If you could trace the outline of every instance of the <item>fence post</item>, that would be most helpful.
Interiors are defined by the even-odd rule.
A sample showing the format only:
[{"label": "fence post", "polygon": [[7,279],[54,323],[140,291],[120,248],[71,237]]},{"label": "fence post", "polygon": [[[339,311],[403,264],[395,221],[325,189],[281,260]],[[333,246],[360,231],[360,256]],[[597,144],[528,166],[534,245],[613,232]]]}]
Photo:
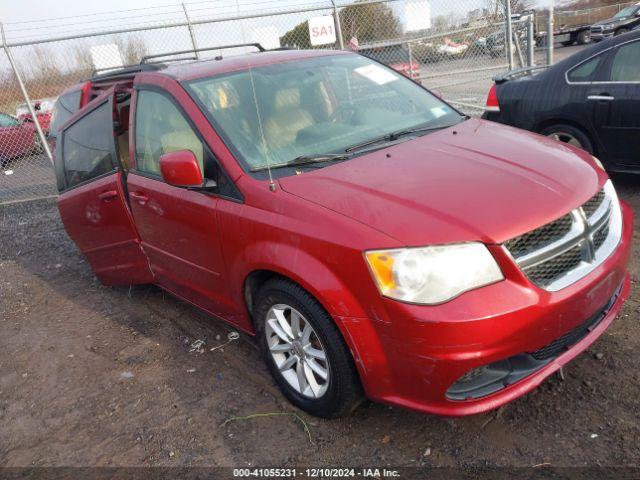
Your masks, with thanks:
[{"label": "fence post", "polygon": [[532,68],[535,64],[535,42],[534,23],[534,19],[533,15],[530,15],[527,25],[527,65]]},{"label": "fence post", "polygon": [[36,129],[37,134],[44,151],[53,166],[53,158],[45,135],[42,129],[38,118],[32,104],[24,82],[11,53],[9,46],[7,44],[3,23],[0,22],[0,33],[2,41],[2,46],[6,54],[24,99]]},{"label": "fence post", "polygon": [[332,5],[333,9],[333,14],[336,32],[338,43],[339,48],[344,51],[344,43],[339,14],[334,0],[331,0]]},{"label": "fence post", "polygon": [[512,42],[513,38],[511,18],[511,9],[510,0],[505,0],[505,17],[506,15],[505,24],[505,48],[507,56],[507,59],[509,70],[513,69],[513,46]]},{"label": "fence post", "polygon": [[[187,8],[184,2],[183,1],[182,5],[185,16],[188,26],[189,34],[191,39],[192,45],[194,50],[197,50],[197,45],[193,28],[193,26],[191,23],[190,18],[188,14]],[[196,59],[200,58],[199,52],[196,51],[195,54]]]},{"label": "fence post", "polygon": [[549,7],[549,14],[547,26],[547,65],[553,65],[554,47],[554,34],[553,36],[554,28],[554,7],[553,0],[551,0]]}]

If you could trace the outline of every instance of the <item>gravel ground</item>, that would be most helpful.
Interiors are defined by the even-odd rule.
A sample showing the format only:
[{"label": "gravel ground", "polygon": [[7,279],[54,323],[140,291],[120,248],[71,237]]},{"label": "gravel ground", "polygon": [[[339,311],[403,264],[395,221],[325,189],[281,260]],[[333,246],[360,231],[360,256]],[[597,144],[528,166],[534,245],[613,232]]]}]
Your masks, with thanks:
[{"label": "gravel ground", "polygon": [[[640,428],[637,413],[640,406],[639,255],[640,230],[636,227],[632,264],[633,292],[617,321],[591,348],[565,368],[564,381],[555,375],[533,392],[499,410],[459,420],[429,416],[377,404],[365,404],[349,418],[331,421],[316,419],[296,410],[282,398],[263,366],[251,338],[244,336],[212,352],[209,348],[225,343],[230,328],[152,287],[110,288],[100,285],[62,227],[53,199],[0,207],[0,466],[301,466],[452,466],[470,471],[495,466],[529,466],[545,464],[556,466],[636,466],[640,464]],[[640,177],[616,178],[621,194],[640,215]],[[232,417],[258,413],[277,414],[227,422]],[[202,350],[192,348],[198,338],[206,343]],[[309,426],[309,437],[300,418]]]}]

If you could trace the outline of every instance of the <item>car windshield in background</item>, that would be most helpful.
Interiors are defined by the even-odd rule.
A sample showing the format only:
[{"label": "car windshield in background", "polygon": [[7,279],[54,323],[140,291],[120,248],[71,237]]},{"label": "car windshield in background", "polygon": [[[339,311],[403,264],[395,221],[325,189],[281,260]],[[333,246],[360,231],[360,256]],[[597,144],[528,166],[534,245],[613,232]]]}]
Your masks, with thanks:
[{"label": "car windshield in background", "polygon": [[629,17],[629,16],[633,15],[638,8],[637,6],[632,6],[624,9],[617,13],[613,18],[617,19]]},{"label": "car windshield in background", "polygon": [[[400,131],[419,128],[448,126],[463,121],[463,116],[431,94],[405,77],[362,56],[354,54],[316,57],[310,59],[275,64],[189,82],[188,87],[199,101],[212,123],[239,156],[248,170],[258,170],[268,165],[281,165],[306,156],[344,153],[348,148]],[[420,134],[425,134],[430,130],[421,130]]]}]

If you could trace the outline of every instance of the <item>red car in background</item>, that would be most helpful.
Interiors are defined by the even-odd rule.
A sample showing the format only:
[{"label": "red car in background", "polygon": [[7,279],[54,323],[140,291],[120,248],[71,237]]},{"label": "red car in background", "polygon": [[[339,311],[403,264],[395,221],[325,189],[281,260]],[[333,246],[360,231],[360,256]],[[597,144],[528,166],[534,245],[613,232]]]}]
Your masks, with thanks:
[{"label": "red car in background", "polygon": [[386,65],[401,73],[407,77],[421,84],[420,65],[407,49],[402,45],[386,45],[380,46],[358,48],[357,53],[361,54]]},{"label": "red car in background", "polygon": [[159,63],[111,73],[109,89],[93,81],[66,92],[59,101],[81,106],[57,131],[55,167],[59,191],[58,204],[63,224],[102,282],[109,285],[155,284],[255,337],[276,383],[293,404],[315,415],[331,417],[349,413],[365,395],[370,399],[440,415],[467,415],[494,409],[528,392],[591,345],[612,323],[631,289],[627,267],[633,232],[631,209],[618,199],[615,188],[596,158],[579,149],[528,132],[466,116],[394,70],[361,55],[342,51],[265,50],[259,53],[179,64]]},{"label": "red car in background", "polygon": [[0,162],[4,165],[9,160],[19,157],[31,154],[37,151],[40,144],[34,124],[28,120],[23,121],[15,117],[5,113],[0,113]]},{"label": "red car in background", "polygon": [[[32,104],[38,118],[41,127],[45,135],[49,135],[52,110],[56,102],[57,98],[46,98],[42,99],[33,100]],[[17,119],[31,121],[31,116],[27,104],[23,103],[16,108]]]}]

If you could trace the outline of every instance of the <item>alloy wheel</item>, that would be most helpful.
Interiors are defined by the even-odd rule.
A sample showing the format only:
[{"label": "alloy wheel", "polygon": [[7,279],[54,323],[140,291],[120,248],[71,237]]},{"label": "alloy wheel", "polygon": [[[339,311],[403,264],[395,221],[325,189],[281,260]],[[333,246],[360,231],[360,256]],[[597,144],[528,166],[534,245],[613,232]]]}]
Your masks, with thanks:
[{"label": "alloy wheel", "polygon": [[580,141],[576,137],[569,133],[565,132],[558,131],[550,134],[548,136],[553,139],[561,142],[566,143],[579,148],[584,148]]},{"label": "alloy wheel", "polygon": [[301,313],[289,305],[283,304],[276,304],[271,307],[267,313],[266,318],[265,332],[268,348],[274,362],[283,378],[288,382],[291,387],[303,396],[316,399],[322,397],[328,389],[330,378],[330,371],[325,350],[317,334],[311,325]]}]

